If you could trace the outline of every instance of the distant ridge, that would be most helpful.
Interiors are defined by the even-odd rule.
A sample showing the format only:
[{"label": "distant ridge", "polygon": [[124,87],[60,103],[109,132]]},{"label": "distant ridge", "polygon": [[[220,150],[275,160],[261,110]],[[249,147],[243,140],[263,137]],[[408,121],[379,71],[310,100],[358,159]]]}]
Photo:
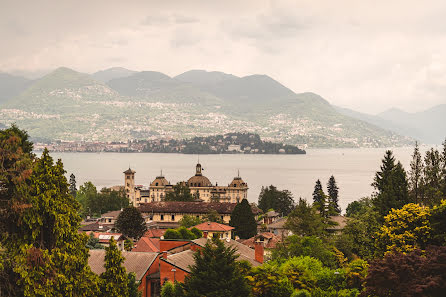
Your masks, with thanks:
[{"label": "distant ridge", "polygon": [[96,72],[92,74],[92,77],[97,80],[105,83],[113,79],[122,78],[127,77],[137,72],[132,70],[131,70],[121,67],[112,67],[114,68],[110,68]]},{"label": "distant ridge", "polygon": [[8,101],[8,100],[13,98],[18,95],[28,87],[32,82],[32,80],[19,76],[12,75],[5,73],[0,72],[0,106],[4,102]]},{"label": "distant ridge", "polygon": [[0,117],[5,124],[15,123],[28,130],[33,139],[49,139],[95,141],[121,141],[158,138],[178,139],[198,137],[235,132],[246,132],[257,133],[265,140],[304,147],[367,147],[392,146],[410,143],[412,140],[341,113],[320,96],[312,92],[296,93],[267,75],[251,75],[242,77],[215,71],[194,70],[172,77],[156,71],[133,72],[128,76],[114,78],[104,83],[107,75],[127,75],[132,70],[113,68],[97,72],[92,75],[81,73],[65,67],[61,67],[31,83],[24,91],[0,106]]}]

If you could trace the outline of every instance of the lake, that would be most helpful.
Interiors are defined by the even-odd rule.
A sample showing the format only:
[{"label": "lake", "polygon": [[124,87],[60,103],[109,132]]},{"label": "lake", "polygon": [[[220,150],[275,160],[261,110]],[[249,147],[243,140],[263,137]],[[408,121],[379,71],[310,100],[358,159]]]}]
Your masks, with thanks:
[{"label": "lake", "polygon": [[[256,203],[262,186],[274,185],[280,189],[286,189],[292,192],[295,199],[299,197],[305,198],[310,201],[315,182],[318,178],[325,185],[331,175],[334,175],[340,189],[339,194],[340,206],[344,210],[349,203],[362,197],[370,196],[373,191],[371,185],[375,173],[379,168],[386,149],[309,149],[306,155],[245,155],[241,154],[221,155],[200,155],[199,159],[204,169],[203,174],[208,177],[213,184],[228,185],[238,173],[249,186],[248,197],[249,201]],[[135,180],[136,184],[149,185],[162,170],[164,176],[173,184],[187,179],[195,174],[195,166],[199,157],[195,155],[144,153],[52,153],[53,158],[61,158],[63,162],[68,175],[75,173],[78,187],[86,181],[92,181],[98,188],[124,184],[124,171],[130,167],[136,171]],[[408,171],[413,148],[393,148],[396,159],[401,161]]]}]

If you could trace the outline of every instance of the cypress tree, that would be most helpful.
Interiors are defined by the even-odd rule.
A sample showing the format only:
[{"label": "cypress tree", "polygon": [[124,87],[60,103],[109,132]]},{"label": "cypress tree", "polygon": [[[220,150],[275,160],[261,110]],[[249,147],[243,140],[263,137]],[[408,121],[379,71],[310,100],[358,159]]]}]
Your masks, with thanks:
[{"label": "cypress tree", "polygon": [[231,247],[226,247],[222,241],[215,237],[207,242],[204,248],[196,252],[194,255],[195,264],[191,267],[191,273],[186,277],[184,285],[185,297],[192,297],[209,296],[218,297],[227,297],[250,296],[250,289],[244,276],[236,260],[238,256],[235,249]]},{"label": "cypress tree", "polygon": [[75,175],[73,173],[70,175],[69,186],[69,190],[70,194],[74,197],[76,197],[77,190],[76,183]]},{"label": "cypress tree", "polygon": [[416,141],[414,151],[412,156],[412,160],[410,164],[409,181],[411,199],[416,203],[420,203],[422,199],[422,192],[421,194],[423,179],[423,174],[424,166],[422,158],[419,149],[418,141],[417,143]]},{"label": "cypress tree", "polygon": [[424,203],[431,206],[439,204],[444,194],[442,190],[442,157],[438,150],[431,149],[427,151],[424,160],[425,164],[424,171],[424,191],[425,199]]},{"label": "cypress tree", "polygon": [[252,209],[249,203],[245,198],[241,202],[236,205],[231,215],[230,226],[235,227],[235,234],[239,236],[242,239],[246,239],[256,235],[257,231],[257,226]]},{"label": "cypress tree", "polygon": [[105,260],[105,271],[100,275],[101,281],[101,296],[108,297],[121,297],[128,296],[128,277],[125,269],[122,265],[124,261],[124,257],[123,257],[117,247],[116,241],[112,237],[109,242],[109,246],[104,249],[106,249]]},{"label": "cypress tree", "polygon": [[326,196],[323,190],[322,185],[319,179],[318,179],[315,184],[315,185],[313,193],[313,206],[318,210],[322,217],[326,215]]},{"label": "cypress tree", "polygon": [[333,175],[332,175],[329,180],[327,185],[328,199],[329,208],[333,211],[333,214],[340,214],[341,210],[338,204],[338,193],[339,189],[337,185],[336,181]]},{"label": "cypress tree", "polygon": [[131,206],[124,209],[119,215],[115,224],[116,229],[124,235],[133,239],[138,240],[147,231],[147,227],[145,222],[140,212],[137,208]]}]

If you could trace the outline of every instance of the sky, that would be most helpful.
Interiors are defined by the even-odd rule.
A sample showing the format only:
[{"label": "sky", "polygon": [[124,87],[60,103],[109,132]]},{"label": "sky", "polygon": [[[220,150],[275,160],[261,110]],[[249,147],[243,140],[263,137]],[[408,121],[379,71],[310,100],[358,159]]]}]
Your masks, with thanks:
[{"label": "sky", "polygon": [[266,0],[220,1],[173,0],[153,1],[76,0],[50,1],[0,0],[0,71],[36,77],[58,67],[63,66],[87,73],[118,66],[140,71],[145,70],[159,71],[172,76],[194,69],[216,70],[240,76],[255,74],[267,74],[297,93],[310,91],[319,94],[333,104],[372,114],[394,107],[410,112],[421,111],[446,101],[446,1],[348,0],[270,1]]}]

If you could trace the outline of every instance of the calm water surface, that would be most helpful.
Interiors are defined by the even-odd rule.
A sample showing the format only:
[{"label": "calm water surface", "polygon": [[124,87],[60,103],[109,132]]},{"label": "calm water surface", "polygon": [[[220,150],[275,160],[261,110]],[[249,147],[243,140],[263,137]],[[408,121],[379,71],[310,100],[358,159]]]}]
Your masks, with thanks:
[{"label": "calm water surface", "polygon": [[[331,174],[335,176],[339,187],[340,204],[343,211],[350,202],[366,196],[370,196],[373,191],[371,184],[375,173],[379,168],[385,149],[314,149],[308,151],[306,155],[200,155],[200,162],[204,169],[203,174],[208,177],[213,184],[228,185],[239,170],[240,175],[249,186],[248,197],[251,202],[257,201],[261,186],[275,185],[280,189],[286,189],[292,192],[295,199],[302,197],[310,200],[315,181],[319,178],[325,186]],[[135,179],[136,184],[147,185],[162,171],[164,176],[173,184],[179,181],[186,180],[195,173],[195,166],[197,162],[197,156],[180,154],[130,153],[52,153],[53,157],[62,159],[68,174],[75,173],[78,186],[87,181],[91,181],[99,188],[105,186],[124,185],[124,176],[122,172],[130,166],[136,171]],[[393,150],[396,158],[408,169],[413,148],[397,148]]]}]

